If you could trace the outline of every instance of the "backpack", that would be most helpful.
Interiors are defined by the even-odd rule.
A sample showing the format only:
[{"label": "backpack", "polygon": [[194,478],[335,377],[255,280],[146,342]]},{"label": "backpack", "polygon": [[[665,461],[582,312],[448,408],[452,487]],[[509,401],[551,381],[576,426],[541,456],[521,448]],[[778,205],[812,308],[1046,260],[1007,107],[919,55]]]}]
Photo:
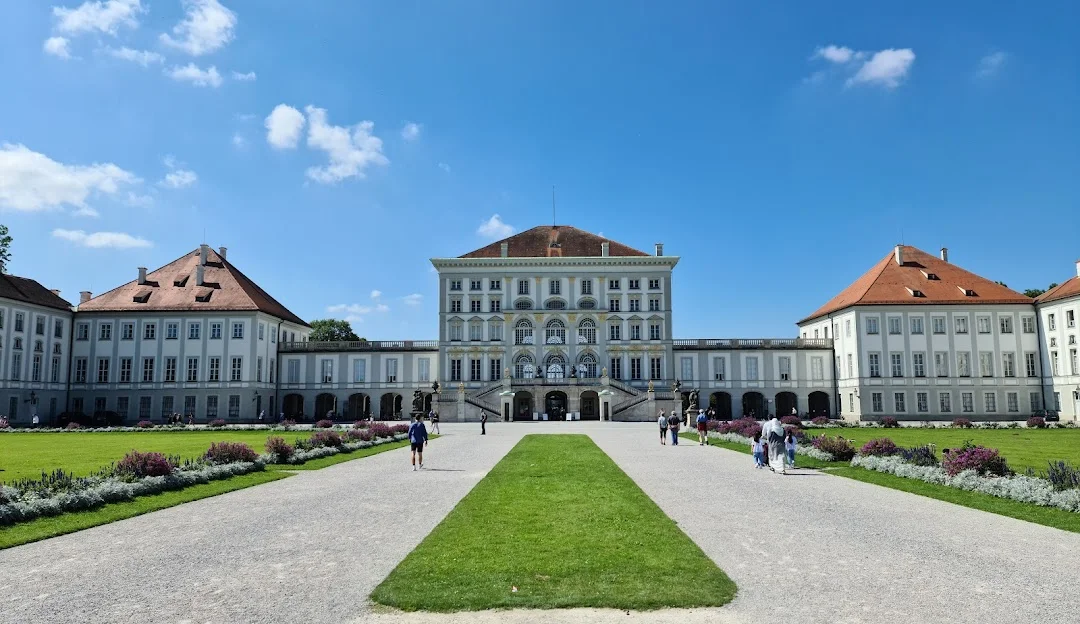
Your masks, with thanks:
[{"label": "backpack", "polygon": [[707,418],[704,413],[700,413],[697,418],[697,422],[698,424],[702,424],[707,422]]}]

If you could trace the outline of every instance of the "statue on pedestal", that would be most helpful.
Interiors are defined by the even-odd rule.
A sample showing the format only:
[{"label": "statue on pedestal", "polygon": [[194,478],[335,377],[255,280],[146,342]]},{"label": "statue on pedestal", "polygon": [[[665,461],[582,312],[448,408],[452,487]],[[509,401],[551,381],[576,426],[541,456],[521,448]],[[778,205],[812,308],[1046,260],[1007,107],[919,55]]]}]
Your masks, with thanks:
[{"label": "statue on pedestal", "polygon": [[440,387],[440,385],[437,380],[432,383],[432,389],[435,394],[439,393]]},{"label": "statue on pedestal", "polygon": [[424,398],[423,393],[420,389],[416,389],[413,394],[412,407],[412,413],[423,413],[424,409]]},{"label": "statue on pedestal", "polygon": [[673,384],[672,389],[673,393],[678,394],[680,390],[682,384],[681,383],[678,379],[676,379]]},{"label": "statue on pedestal", "polygon": [[647,391],[650,392],[654,392],[654,385],[652,380],[649,380],[648,385]]},{"label": "statue on pedestal", "polygon": [[693,389],[689,394],[689,404],[688,411],[697,411],[699,408],[698,404],[699,396],[699,392],[697,389]]}]

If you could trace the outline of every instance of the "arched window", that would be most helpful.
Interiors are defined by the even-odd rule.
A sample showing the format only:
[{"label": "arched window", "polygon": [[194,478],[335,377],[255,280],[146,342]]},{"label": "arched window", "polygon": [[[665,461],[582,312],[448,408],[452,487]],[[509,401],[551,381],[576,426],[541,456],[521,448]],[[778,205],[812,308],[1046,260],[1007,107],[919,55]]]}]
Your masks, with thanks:
[{"label": "arched window", "polygon": [[566,309],[566,302],[561,299],[550,299],[545,302],[545,308],[549,310],[562,310]]},{"label": "arched window", "polygon": [[529,345],[534,344],[533,327],[531,322],[526,319],[520,319],[515,325],[515,344],[520,345]]},{"label": "arched window", "polygon": [[591,319],[584,319],[579,323],[578,330],[578,344],[596,344],[597,340],[596,329],[596,323]]},{"label": "arched window", "polygon": [[514,377],[519,378],[532,378],[535,374],[535,361],[531,355],[527,353],[521,353],[514,359]]},{"label": "arched window", "polygon": [[578,376],[584,378],[593,378],[597,377],[597,359],[595,355],[591,353],[583,353],[578,359]]},{"label": "arched window", "polygon": [[579,309],[587,310],[591,310],[596,308],[596,301],[590,298],[586,298],[579,300],[578,305]]},{"label": "arched window", "polygon": [[560,319],[550,319],[546,325],[545,340],[545,344],[566,344],[566,332],[565,325]]},{"label": "arched window", "polygon": [[34,352],[38,353],[42,353],[43,351],[43,342],[39,340],[37,340],[36,342],[35,340]]},{"label": "arched window", "polygon": [[17,336],[14,340],[13,349],[16,350],[21,350],[22,348],[22,339],[18,337]]},{"label": "arched window", "polygon": [[520,310],[530,310],[533,308],[533,304],[532,300],[528,299],[517,299],[514,305],[515,309]]},{"label": "arched window", "polygon": [[53,349],[53,354],[56,355],[61,355],[62,353],[62,348],[60,343],[55,343]]},{"label": "arched window", "polygon": [[547,357],[545,367],[545,376],[549,379],[562,379],[566,373],[566,360],[564,356],[558,353],[552,353]]}]

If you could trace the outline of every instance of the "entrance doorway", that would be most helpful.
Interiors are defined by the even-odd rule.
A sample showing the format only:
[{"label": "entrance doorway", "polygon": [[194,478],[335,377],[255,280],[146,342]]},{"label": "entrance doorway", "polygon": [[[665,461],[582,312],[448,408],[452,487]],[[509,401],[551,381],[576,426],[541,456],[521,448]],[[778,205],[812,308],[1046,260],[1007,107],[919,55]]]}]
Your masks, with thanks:
[{"label": "entrance doorway", "polygon": [[512,408],[515,420],[532,420],[534,411],[533,398],[532,393],[525,391],[520,391],[515,394]]},{"label": "entrance doorway", "polygon": [[581,393],[580,400],[580,418],[583,420],[600,420],[600,412],[599,408],[600,402],[597,392],[593,391],[586,391]]},{"label": "entrance doorway", "polygon": [[287,418],[298,420],[302,420],[304,413],[304,400],[302,396],[298,394],[289,394],[284,397],[282,410]]},{"label": "entrance doorway", "polygon": [[830,403],[828,394],[821,391],[811,392],[808,398],[810,417],[821,416],[830,416]]},{"label": "entrance doorway", "polygon": [[547,394],[545,398],[545,410],[549,420],[565,420],[566,416],[567,400],[566,394],[560,391],[552,391]]},{"label": "entrance doorway", "polygon": [[732,419],[732,402],[731,395],[726,392],[715,392],[710,395],[709,406],[715,413],[715,418],[719,420],[728,421]]},{"label": "entrance doorway", "polygon": [[776,408],[776,416],[781,417],[789,415],[798,414],[798,401],[797,397],[794,393],[785,391],[775,394]]},{"label": "entrance doorway", "polygon": [[756,392],[748,392],[743,395],[742,400],[743,416],[761,419],[765,419],[765,400],[763,394]]}]

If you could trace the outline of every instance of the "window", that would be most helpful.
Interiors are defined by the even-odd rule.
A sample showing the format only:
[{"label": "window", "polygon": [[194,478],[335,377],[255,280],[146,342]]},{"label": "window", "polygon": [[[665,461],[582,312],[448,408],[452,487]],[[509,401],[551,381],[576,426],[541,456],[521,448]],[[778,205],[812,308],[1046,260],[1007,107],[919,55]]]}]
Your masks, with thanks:
[{"label": "window", "polygon": [[162,396],[161,412],[163,417],[166,417],[174,413],[174,397],[170,396]]},{"label": "window", "polygon": [[946,321],[945,317],[936,316],[932,318],[932,328],[934,334],[946,334]]},{"label": "window", "polygon": [[198,380],[199,357],[187,357],[187,372],[186,381],[189,383],[196,383]]},{"label": "window", "polygon": [[495,279],[491,279],[489,282],[489,290],[501,290],[501,280]]},{"label": "window", "polygon": [[962,412],[966,413],[970,413],[974,412],[973,393],[969,392],[961,392],[962,404]]},{"label": "window", "polygon": [[550,279],[549,282],[549,295],[561,295],[561,280],[557,279]]},{"label": "window", "polygon": [[955,320],[955,333],[960,334],[968,334],[968,317],[957,317]]},{"label": "window", "polygon": [[231,418],[238,418],[240,414],[240,395],[230,395],[228,405],[228,416]]},{"label": "window", "polygon": [[189,324],[188,339],[195,340],[200,339],[201,333],[201,323],[195,322]]},{"label": "window", "polygon": [[144,396],[139,398],[139,417],[144,420],[150,418],[151,412],[152,397]]},{"label": "window", "polygon": [[482,361],[479,359],[470,359],[470,381],[482,381],[482,376],[481,372],[482,370]]},{"label": "window", "polygon": [[300,360],[296,359],[290,359],[287,363],[287,383],[294,384],[299,383],[300,377]]},{"label": "window", "polygon": [[529,295],[530,291],[529,285],[529,281],[525,279],[520,279],[522,280],[518,280],[518,295]]},{"label": "window", "polygon": [[723,381],[726,376],[726,359],[721,357],[714,357],[713,360],[714,378],[719,381]]},{"label": "window", "polygon": [[1013,333],[1012,318],[1011,316],[1002,316],[999,318],[1000,326],[1000,332],[1003,334],[1009,334]]},{"label": "window", "polygon": [[895,378],[899,377],[903,377],[903,353],[890,353],[891,369],[891,376]]},{"label": "window", "polygon": [[260,323],[259,322],[258,329],[258,340],[261,340],[260,341],[264,339],[264,324]]},{"label": "window", "polygon": [[850,319],[846,319],[848,320],[845,320],[845,336],[849,338],[851,337],[851,328],[852,324]]},{"label": "window", "polygon": [[949,369],[948,362],[949,364],[948,352],[941,351],[939,352],[935,352],[934,356],[935,362],[935,375],[938,377],[948,377],[949,373]]},{"label": "window", "polygon": [[491,299],[489,303],[489,312],[496,313],[501,312],[501,299]]},{"label": "window", "polygon": [[940,412],[945,413],[951,413],[951,394],[947,392],[943,392],[939,394],[939,404]]},{"label": "window", "polygon": [[1006,377],[1015,377],[1015,353],[1003,353],[1003,365],[1002,374]]},{"label": "window", "polygon": [[661,331],[661,324],[653,322],[649,326],[649,340],[662,340]]},{"label": "window", "polygon": [[274,384],[275,380],[275,365],[276,363],[274,358],[271,358],[269,364],[269,371],[268,380],[270,384]]},{"label": "window", "polygon": [[609,325],[609,339],[614,341],[621,340],[621,322],[610,322]]},{"label": "window", "polygon": [[746,379],[750,381],[756,381],[759,379],[758,374],[758,357],[754,356],[746,357]]},{"label": "window", "polygon": [[270,339],[271,343],[276,343],[277,341],[277,332],[275,331],[270,333]]},{"label": "window", "polygon": [[608,282],[608,290],[619,290],[621,287],[621,279],[610,279]]},{"label": "window", "polygon": [[628,289],[633,290],[640,290],[640,279],[628,279]]},{"label": "window", "polygon": [[129,407],[129,397],[125,396],[117,397],[116,410],[117,413],[121,419],[126,419],[128,415]]},{"label": "window", "polygon": [[818,339],[819,337],[819,331],[820,330],[816,329],[814,331],[814,339]]},{"label": "window", "polygon": [[595,322],[590,319],[583,319],[578,327],[578,337],[577,342],[580,344],[596,344],[596,333]]},{"label": "window", "polygon": [[1061,411],[1060,392],[1054,392],[1054,411]]},{"label": "window", "polygon": [[853,359],[853,355],[849,353],[846,355],[847,365],[847,376],[850,378],[854,377]]},{"label": "window", "polygon": [[791,359],[787,356],[780,356],[778,360],[779,375],[781,380],[786,381],[791,380]]},{"label": "window", "polygon": [[[386,381],[389,383],[396,383],[398,376],[398,360],[395,358],[391,358],[386,361]],[[460,370],[459,372],[459,379],[460,377]]]},{"label": "window", "polygon": [[581,295],[593,295],[593,284],[592,280],[585,279],[581,281],[581,285],[580,292]]},{"label": "window", "polygon": [[142,372],[143,370],[142,379],[142,383],[152,383],[154,379],[155,358],[151,357],[144,357],[142,361]]},{"label": "window", "polygon": [[503,322],[493,321],[489,325],[489,341],[499,341],[503,340]]},{"label": "window", "polygon": [[234,339],[240,339],[244,338],[244,322],[234,322],[232,325],[232,332],[231,337]]},{"label": "window", "polygon": [[694,380],[693,371],[693,358],[689,357],[682,357],[680,360],[680,368],[681,374],[680,379],[685,380]]},{"label": "window", "polygon": [[648,280],[648,288],[651,290],[657,290],[661,288],[660,284],[661,280],[657,278],[652,278]]},{"label": "window", "polygon": [[617,379],[623,379],[622,368],[622,359],[619,357],[614,357],[609,359],[610,369],[610,377]]},{"label": "window", "polygon": [[621,311],[621,303],[620,299],[616,298],[610,298],[609,301],[609,311],[616,312]]},{"label": "window", "polygon": [[520,319],[515,325],[515,344],[520,345],[529,345],[534,344],[533,325],[526,319]]},{"label": "window", "polygon": [[210,322],[210,339],[218,340],[222,338],[222,322]]},{"label": "window", "polygon": [[928,406],[928,393],[924,392],[916,392],[917,404],[917,411],[920,413],[925,413],[929,411]]},{"label": "window", "polygon": [[61,359],[58,357],[53,357],[51,364],[51,383],[59,383],[60,369],[60,365]]},{"label": "window", "polygon": [[63,338],[63,333],[64,325],[63,320],[57,319],[54,323],[54,337],[59,339]]},{"label": "window", "polygon": [[178,339],[179,323],[174,322],[170,322],[166,324],[166,340],[174,340]]},{"label": "window", "polygon": [[112,334],[112,323],[101,323],[99,326],[99,340],[111,340]]},{"label": "window", "polygon": [[877,378],[881,377],[881,368],[880,353],[876,352],[868,353],[869,371],[869,376],[872,378]]},{"label": "window", "polygon": [[1006,394],[1007,398],[1007,412],[1019,412],[1018,393],[1014,392],[1010,392]]},{"label": "window", "polygon": [[42,362],[41,358],[42,356],[38,354],[34,354],[32,360],[31,381],[35,382],[39,382],[41,379],[41,366]]},{"label": "window", "polygon": [[1052,331],[1056,330],[1056,314],[1048,314],[1048,330]]},{"label": "window", "polygon": [[988,392],[984,394],[984,403],[986,412],[996,412],[996,393]]},{"label": "window", "polygon": [[177,362],[176,357],[165,357],[165,375],[164,382],[169,383],[176,383],[176,374]]},{"label": "window", "polygon": [[894,393],[894,406],[895,412],[900,413],[906,412],[905,397],[906,399],[905,393],[899,392]]},{"label": "window", "polygon": [[650,312],[654,312],[661,311],[660,298],[649,298],[649,306],[648,308]]},{"label": "window", "polygon": [[1077,349],[1070,349],[1070,364],[1071,370],[1070,374],[1074,376],[1078,374],[1078,355]]},{"label": "window", "polygon": [[231,357],[231,364],[230,381],[235,382],[241,381],[242,377],[242,369],[243,361],[242,357]]},{"label": "window", "polygon": [[926,377],[925,370],[925,354],[920,352],[913,354],[913,375],[918,378]]},{"label": "window", "polygon": [[132,379],[132,358],[128,357],[120,358],[120,372],[119,383],[130,383]]},{"label": "window", "polygon": [[658,380],[662,378],[662,359],[659,357],[652,357],[650,360],[650,380]]},{"label": "window", "polygon": [[1035,333],[1035,326],[1034,317],[1028,316],[1023,316],[1022,319],[1022,331],[1026,334]]},{"label": "window", "polygon": [[971,377],[970,352],[957,352],[957,373],[959,377]]},{"label": "window", "polygon": [[566,344],[566,331],[565,326],[561,320],[557,319],[553,319],[547,322],[545,329],[545,344]]},{"label": "window", "polygon": [[156,323],[144,323],[144,340],[152,340],[156,339]]},{"label": "window", "polygon": [[1075,317],[1075,312],[1072,310],[1068,310],[1066,313],[1066,324],[1067,328],[1073,328],[1076,326]]},{"label": "window", "polygon": [[849,411],[854,412],[855,410],[855,398],[854,393],[849,393],[848,398],[849,396]]},{"label": "window", "polygon": [[483,341],[483,327],[482,323],[478,321],[470,322],[469,329],[470,341]]},{"label": "window", "polygon": [[1030,407],[1032,411],[1036,411],[1041,409],[1042,398],[1040,392],[1030,392],[1029,397]]},{"label": "window", "polygon": [[977,329],[978,333],[982,334],[986,334],[991,333],[991,321],[990,317],[986,316],[980,316],[976,318],[977,322]]},{"label": "window", "polygon": [[532,301],[528,299],[518,299],[514,305],[515,309],[520,310],[527,310],[532,309]]},{"label": "window", "polygon": [[1060,373],[1059,360],[1058,352],[1054,350],[1051,354],[1052,375],[1057,377]]},{"label": "window", "polygon": [[866,319],[866,326],[867,334],[874,335],[879,334],[878,319],[876,318],[870,317]]},{"label": "window", "polygon": [[333,359],[321,359],[321,377],[322,383],[333,383]]},{"label": "window", "polygon": [[1036,353],[1028,352],[1030,353],[1025,353],[1026,377],[1037,377],[1036,357]]},{"label": "window", "polygon": [[471,299],[470,302],[470,312],[474,313],[478,313],[482,312],[482,301],[479,299]]},{"label": "window", "polygon": [[910,318],[911,334],[916,335],[920,335],[924,333],[923,322],[923,318],[918,316]]},{"label": "window", "polygon": [[630,360],[631,368],[631,380],[642,380],[642,361],[640,357],[632,357]]},{"label": "window", "polygon": [[878,392],[874,392],[872,395],[872,411],[878,413],[883,412],[883,397],[882,393]]},{"label": "window", "polygon": [[979,353],[980,359],[980,375],[983,377],[993,377],[993,352],[983,352]]},{"label": "window", "polygon": [[482,290],[482,280],[476,279],[470,279],[470,291],[478,291]]},{"label": "window", "polygon": [[453,313],[458,313],[462,311],[462,301],[459,299],[453,299],[450,303],[450,311]]},{"label": "window", "polygon": [[23,332],[24,314],[20,312],[15,313],[15,324],[14,331],[19,332]]},{"label": "window", "polygon": [[15,337],[13,343],[13,349],[16,350],[20,350],[23,348],[22,345],[22,338],[19,337]]},{"label": "window", "polygon": [[76,340],[84,341],[88,340],[89,328],[89,324],[85,323],[78,323],[76,331]]},{"label": "window", "polygon": [[634,312],[641,312],[641,301],[637,297],[629,299],[629,311]]},{"label": "window", "polygon": [[889,334],[897,335],[902,333],[902,323],[900,317],[888,317]]},{"label": "window", "polygon": [[108,383],[109,381],[110,360],[107,358],[98,358],[97,377],[97,383]]},{"label": "window", "polygon": [[[217,356],[209,357],[209,361],[208,382],[220,382],[221,364],[221,358]],[[289,363],[296,362],[294,361]]]},{"label": "window", "polygon": [[420,358],[417,360],[418,368],[418,382],[426,382],[430,381],[430,358]]},{"label": "window", "polygon": [[366,381],[366,360],[362,359],[356,359],[352,361],[352,383],[362,383]]},{"label": "window", "polygon": [[461,359],[455,358],[450,360],[450,373],[451,371],[450,377],[451,381],[461,381],[461,373],[462,363]]},{"label": "window", "polygon": [[462,291],[462,279],[451,279],[450,282],[450,291]]},{"label": "window", "polygon": [[641,324],[633,321],[630,325],[630,340],[641,340]]}]

